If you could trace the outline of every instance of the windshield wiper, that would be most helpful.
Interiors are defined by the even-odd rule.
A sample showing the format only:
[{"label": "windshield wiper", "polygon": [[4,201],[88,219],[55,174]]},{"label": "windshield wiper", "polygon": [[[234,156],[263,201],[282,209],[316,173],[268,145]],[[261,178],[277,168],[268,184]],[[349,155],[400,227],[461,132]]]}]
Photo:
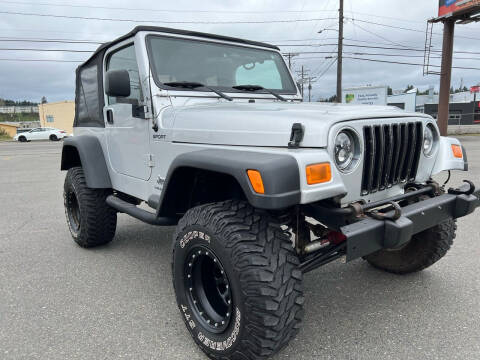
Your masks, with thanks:
[{"label": "windshield wiper", "polygon": [[287,101],[285,98],[273,91],[265,88],[259,85],[239,85],[231,87],[238,90],[248,91],[252,91],[255,92],[261,90],[263,90],[270,94],[274,96],[278,99],[282,101]]},{"label": "windshield wiper", "polygon": [[177,82],[172,82],[162,83],[165,85],[173,87],[178,87],[190,89],[193,89],[201,87],[205,88],[213,92],[222,98],[223,98],[229,101],[233,101],[233,98],[215,89],[198,82],[179,81]]}]

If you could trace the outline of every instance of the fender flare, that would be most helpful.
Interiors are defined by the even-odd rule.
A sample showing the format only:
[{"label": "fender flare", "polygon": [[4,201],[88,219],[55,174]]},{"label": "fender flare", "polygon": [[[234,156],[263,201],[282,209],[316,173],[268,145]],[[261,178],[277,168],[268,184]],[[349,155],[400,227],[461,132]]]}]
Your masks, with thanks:
[{"label": "fender flare", "polygon": [[[157,214],[167,213],[169,211],[165,207],[165,199],[167,195],[176,185],[173,180],[176,171],[183,168],[189,168],[205,170],[230,175],[237,181],[250,204],[257,208],[273,210],[278,209],[284,209],[300,203],[301,197],[299,168],[295,158],[287,154],[276,154],[259,152],[218,149],[208,149],[184,153],[175,158],[169,169],[159,204]],[[254,191],[246,174],[249,169],[258,170],[261,174],[266,194],[259,194]]]},{"label": "fender flare", "polygon": [[97,137],[90,135],[83,135],[66,138],[64,141],[62,151],[61,166],[61,170],[67,170],[75,166],[81,166],[84,172],[87,185],[90,188],[112,188],[110,177],[105,159],[103,150],[99,140]]}]

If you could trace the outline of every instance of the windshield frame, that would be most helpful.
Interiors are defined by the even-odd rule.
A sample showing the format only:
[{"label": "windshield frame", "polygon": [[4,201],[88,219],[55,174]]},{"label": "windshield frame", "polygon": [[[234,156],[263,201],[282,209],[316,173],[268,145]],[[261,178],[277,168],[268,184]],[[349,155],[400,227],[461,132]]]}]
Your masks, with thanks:
[{"label": "windshield frame", "polygon": [[[289,95],[298,96],[298,88],[289,68],[288,67],[283,56],[280,51],[269,48],[258,46],[237,44],[229,42],[221,41],[209,40],[187,37],[172,36],[161,34],[147,34],[145,37],[146,48],[149,62],[149,67],[152,73],[154,81],[157,87],[163,90],[186,92],[196,92],[200,93],[211,92],[198,88],[192,89],[173,87],[165,85],[159,80],[156,67],[154,66],[152,45],[150,40],[153,38],[164,38],[175,39],[179,41],[190,41],[229,46],[242,48],[253,49],[270,52],[278,54],[285,69],[292,86],[294,90],[289,90],[269,89],[281,95]],[[222,86],[208,86],[224,93],[249,94],[250,95],[269,95],[266,91],[264,92],[260,91],[250,92]]]}]

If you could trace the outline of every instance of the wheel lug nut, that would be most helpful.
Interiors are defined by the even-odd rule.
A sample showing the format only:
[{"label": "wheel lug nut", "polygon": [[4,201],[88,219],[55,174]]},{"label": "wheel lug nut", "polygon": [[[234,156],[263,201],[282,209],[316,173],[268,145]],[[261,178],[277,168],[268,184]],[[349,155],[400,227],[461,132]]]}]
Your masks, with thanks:
[{"label": "wheel lug nut", "polygon": [[210,320],[207,320],[207,323],[210,324]]},{"label": "wheel lug nut", "polygon": [[215,327],[218,327],[218,323],[215,323]]},{"label": "wheel lug nut", "polygon": [[222,321],[222,325],[226,324],[225,323],[225,321]]},{"label": "wheel lug nut", "polygon": [[193,287],[192,289],[190,286],[189,291],[193,291]]},{"label": "wheel lug nut", "polygon": [[188,278],[191,278],[191,275],[188,275]]},{"label": "wheel lug nut", "polygon": [[187,264],[189,265],[190,268],[192,265],[192,263]]}]

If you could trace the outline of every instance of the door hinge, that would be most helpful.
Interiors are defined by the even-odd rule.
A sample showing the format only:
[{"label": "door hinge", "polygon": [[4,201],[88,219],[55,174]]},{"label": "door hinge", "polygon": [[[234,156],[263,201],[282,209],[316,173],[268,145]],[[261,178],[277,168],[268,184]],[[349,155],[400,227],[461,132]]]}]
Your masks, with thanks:
[{"label": "door hinge", "polygon": [[153,167],[155,166],[154,161],[154,156],[151,154],[147,154],[147,166],[149,167]]}]

